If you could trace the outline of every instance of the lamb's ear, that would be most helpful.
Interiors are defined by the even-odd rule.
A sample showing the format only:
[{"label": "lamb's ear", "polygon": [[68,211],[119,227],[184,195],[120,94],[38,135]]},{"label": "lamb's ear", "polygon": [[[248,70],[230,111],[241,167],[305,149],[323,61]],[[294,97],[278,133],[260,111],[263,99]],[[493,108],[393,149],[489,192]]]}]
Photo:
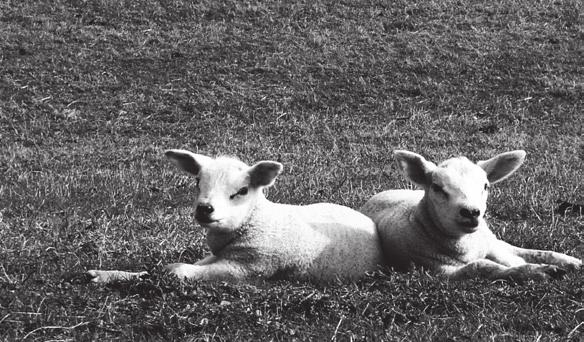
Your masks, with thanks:
[{"label": "lamb's ear", "polygon": [[283,169],[283,165],[280,163],[272,161],[260,161],[251,167],[248,172],[250,176],[250,186],[255,187],[266,186],[272,186],[276,178],[281,172]]},{"label": "lamb's ear", "polygon": [[411,181],[423,187],[428,185],[431,180],[430,173],[436,168],[435,164],[427,160],[423,157],[415,153],[403,150],[395,150],[394,155],[400,168]]},{"label": "lamb's ear", "polygon": [[175,149],[165,151],[165,156],[171,160],[174,164],[184,171],[195,176],[199,174],[203,165],[212,161],[212,158],[202,155],[193,153],[189,151],[185,150]]},{"label": "lamb's ear", "polygon": [[478,161],[477,165],[481,167],[487,174],[487,178],[490,183],[496,183],[508,177],[520,167],[524,161],[527,152],[521,150],[502,153],[486,161]]}]

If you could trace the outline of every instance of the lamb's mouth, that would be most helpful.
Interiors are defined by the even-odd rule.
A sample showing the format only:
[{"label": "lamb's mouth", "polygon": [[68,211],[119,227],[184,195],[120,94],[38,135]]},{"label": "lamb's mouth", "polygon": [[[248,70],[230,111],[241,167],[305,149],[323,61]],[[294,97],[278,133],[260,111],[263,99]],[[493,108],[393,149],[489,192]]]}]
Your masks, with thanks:
[{"label": "lamb's mouth", "polygon": [[479,225],[479,223],[478,219],[468,219],[470,220],[459,221],[459,225],[462,227],[465,232],[473,232],[477,230]]},{"label": "lamb's mouth", "polygon": [[230,233],[234,230],[229,227],[230,226],[225,226],[225,222],[222,220],[214,220],[208,223],[199,223],[202,229],[203,229],[207,232],[222,233]]},{"label": "lamb's mouth", "polygon": [[216,219],[212,219],[208,217],[200,217],[196,215],[195,214],[195,218],[198,223],[203,226],[206,226],[214,223],[220,221]]}]

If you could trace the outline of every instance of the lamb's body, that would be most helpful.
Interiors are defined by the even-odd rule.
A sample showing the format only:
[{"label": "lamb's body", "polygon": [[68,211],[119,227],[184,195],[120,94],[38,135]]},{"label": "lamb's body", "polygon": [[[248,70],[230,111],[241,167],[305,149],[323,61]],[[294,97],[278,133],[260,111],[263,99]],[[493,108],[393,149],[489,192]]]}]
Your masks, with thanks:
[{"label": "lamb's body", "polygon": [[490,160],[473,164],[465,158],[454,158],[437,166],[418,155],[405,151],[397,151],[396,155],[402,168],[410,179],[425,190],[388,190],[374,196],[360,209],[376,223],[382,244],[386,263],[399,271],[407,271],[417,265],[455,279],[460,279],[478,276],[488,278],[545,279],[563,272],[555,266],[567,269],[575,269],[581,267],[581,260],[557,252],[518,248],[498,239],[490,230],[483,216],[485,210],[489,181],[495,183],[507,177],[521,165],[525,154],[521,150],[500,155]]},{"label": "lamb's body", "polygon": [[[212,254],[194,264],[178,263],[167,265],[167,270],[180,278],[199,280],[237,280],[255,278],[269,278],[304,280],[325,282],[337,279],[353,280],[373,270],[384,261],[377,230],[372,220],[363,214],[347,207],[328,203],[322,203],[300,206],[274,203],[266,199],[262,189],[267,186],[271,186],[282,168],[281,164],[268,161],[260,162],[251,167],[235,159],[223,157],[215,159],[181,150],[171,150],[166,153],[180,168],[197,177],[197,194],[195,217],[199,224],[207,230],[207,242]],[[89,271],[95,282],[107,282],[119,278],[128,279],[136,276],[132,273],[113,271]]]}]

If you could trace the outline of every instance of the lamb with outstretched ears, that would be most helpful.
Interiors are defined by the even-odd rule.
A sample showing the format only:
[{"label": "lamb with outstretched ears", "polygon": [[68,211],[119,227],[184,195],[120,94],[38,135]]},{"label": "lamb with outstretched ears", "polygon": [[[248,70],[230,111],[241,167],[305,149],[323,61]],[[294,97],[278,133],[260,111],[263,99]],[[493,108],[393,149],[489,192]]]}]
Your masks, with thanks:
[{"label": "lamb with outstretched ears", "polygon": [[[275,161],[261,161],[250,167],[237,159],[226,157],[213,158],[183,150],[168,150],[165,155],[181,169],[197,178],[197,194],[195,204],[195,219],[207,232],[207,243],[211,251],[211,255],[193,264],[177,263],[165,266],[168,271],[182,279],[203,280],[238,280],[251,278],[308,280],[322,282],[338,279],[353,280],[376,268],[383,260],[379,238],[374,223],[365,215],[348,207],[327,203],[322,203],[300,206],[274,203],[266,199],[263,189],[272,185],[284,166]],[[94,282],[108,282],[116,278],[116,271],[103,271],[91,270]],[[130,275],[126,272],[121,274],[127,279]]]},{"label": "lamb with outstretched ears", "polygon": [[400,167],[411,181],[424,190],[391,190],[382,192],[372,197],[360,210],[376,223],[387,263],[396,269],[404,271],[419,266],[441,273],[452,279],[461,279],[473,277],[484,277],[492,279],[546,279],[563,274],[567,270],[578,269],[582,264],[581,260],[557,252],[518,248],[498,239],[490,230],[484,219],[487,198],[490,185],[505,179],[518,169],[524,161],[526,152],[520,150],[500,154],[488,160],[474,163],[464,157],[453,158],[436,165],[417,154],[406,151],[395,151],[394,155]]}]

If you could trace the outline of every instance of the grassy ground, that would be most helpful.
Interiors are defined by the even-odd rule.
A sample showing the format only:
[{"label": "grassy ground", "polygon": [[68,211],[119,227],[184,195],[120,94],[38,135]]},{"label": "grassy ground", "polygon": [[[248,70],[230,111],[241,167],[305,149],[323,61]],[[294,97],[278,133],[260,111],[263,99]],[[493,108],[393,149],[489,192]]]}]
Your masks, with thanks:
[{"label": "grassy ground", "polygon": [[[236,154],[249,163],[266,158],[283,162],[286,170],[268,196],[275,201],[294,203],[330,201],[357,208],[376,192],[389,188],[410,186],[392,164],[391,149],[406,148],[437,161],[460,153],[479,160],[510,149],[527,149],[529,159],[519,172],[492,191],[488,216],[496,235],[519,246],[552,249],[584,258],[584,217],[576,213],[555,214],[556,201],[582,202],[584,169],[584,51],[584,5],[579,1],[324,1],[232,1],[78,0],[36,1],[0,1],[0,340],[236,340],[478,340],[515,341],[584,339],[584,271],[550,283],[513,284],[478,280],[452,284],[417,271],[411,274],[377,273],[354,284],[334,284],[324,287],[305,283],[263,282],[248,284],[183,284],[156,273],[164,263],[197,260],[207,253],[202,233],[192,219],[192,180],[178,172],[161,157],[165,148],[186,148],[206,154]],[[87,283],[80,273],[90,268],[154,271],[151,280],[104,287]]]}]

